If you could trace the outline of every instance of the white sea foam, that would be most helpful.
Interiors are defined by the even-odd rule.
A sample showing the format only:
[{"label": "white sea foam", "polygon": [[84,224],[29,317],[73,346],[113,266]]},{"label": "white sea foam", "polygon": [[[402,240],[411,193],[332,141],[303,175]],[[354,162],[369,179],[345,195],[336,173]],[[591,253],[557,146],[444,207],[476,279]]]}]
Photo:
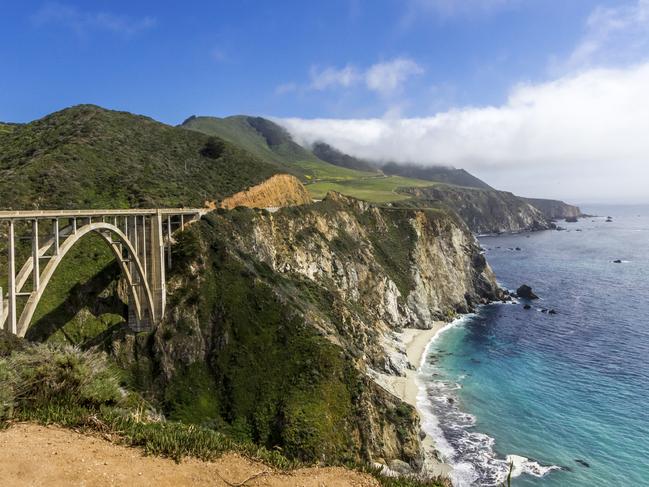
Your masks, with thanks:
[{"label": "white sea foam", "polygon": [[529,459],[525,457],[517,455],[508,455],[506,458],[506,463],[512,465],[512,477],[517,477],[524,473],[537,477],[542,477],[551,471],[556,470],[560,470],[560,467],[552,465],[553,466],[544,466],[535,461]]}]

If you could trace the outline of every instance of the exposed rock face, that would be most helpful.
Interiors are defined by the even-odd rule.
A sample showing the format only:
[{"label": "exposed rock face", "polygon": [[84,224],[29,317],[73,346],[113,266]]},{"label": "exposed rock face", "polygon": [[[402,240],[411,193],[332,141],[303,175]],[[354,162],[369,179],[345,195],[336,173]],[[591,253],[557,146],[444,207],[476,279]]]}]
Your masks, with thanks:
[{"label": "exposed rock face", "polygon": [[[182,415],[184,401],[195,401],[204,395],[214,398],[214,407],[204,407],[205,420],[244,432],[254,441],[314,458],[403,460],[416,470],[422,465],[417,412],[371,380],[369,370],[395,373],[383,347],[384,335],[403,326],[427,328],[433,320],[468,311],[483,300],[503,297],[473,235],[457,217],[445,210],[403,210],[380,208],[332,193],[321,203],[283,209],[275,213],[243,209],[214,212],[182,235],[175,252],[175,270],[168,283],[171,309],[164,323],[155,331],[153,351],[170,416]],[[187,392],[184,388],[203,373],[206,383]]]},{"label": "exposed rock face", "polygon": [[579,207],[565,203],[563,201],[533,198],[522,198],[526,201],[539,210],[548,220],[553,220],[582,217],[582,213]]},{"label": "exposed rock face", "polygon": [[516,293],[519,298],[534,300],[534,299],[538,299],[538,296],[535,294],[530,286],[523,284],[518,288]]},{"label": "exposed rock face", "polygon": [[223,200],[220,206],[226,209],[230,209],[240,206],[255,208],[281,207],[306,204],[311,202],[311,198],[307,190],[297,178],[293,176],[284,174],[274,176],[263,182],[244,191],[235,194]]},{"label": "exposed rock face", "polygon": [[483,234],[506,233],[548,229],[554,227],[547,218],[536,208],[523,199],[518,197],[511,193],[487,189],[468,188],[444,185],[437,185],[432,187],[407,189],[407,191],[420,199],[436,204],[443,204],[454,210],[464,221],[474,233]]}]

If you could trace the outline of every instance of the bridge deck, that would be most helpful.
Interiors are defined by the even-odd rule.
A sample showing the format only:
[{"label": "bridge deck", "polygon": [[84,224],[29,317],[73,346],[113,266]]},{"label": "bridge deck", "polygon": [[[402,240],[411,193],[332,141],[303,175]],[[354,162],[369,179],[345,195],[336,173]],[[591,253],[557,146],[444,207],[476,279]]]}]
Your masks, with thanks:
[{"label": "bridge deck", "polygon": [[208,210],[204,208],[165,208],[163,209],[114,209],[80,210],[37,210],[15,211],[0,211],[0,220],[10,220],[58,218],[77,217],[81,218],[86,217],[119,216],[130,216],[128,215],[143,216],[154,215],[159,212],[164,215],[193,215],[206,213]]}]

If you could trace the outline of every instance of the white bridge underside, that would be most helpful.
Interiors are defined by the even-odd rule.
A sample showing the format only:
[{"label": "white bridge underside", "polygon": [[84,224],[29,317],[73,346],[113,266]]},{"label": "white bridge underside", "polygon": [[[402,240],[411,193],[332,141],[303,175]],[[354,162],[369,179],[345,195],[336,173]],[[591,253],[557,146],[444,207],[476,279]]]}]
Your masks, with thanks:
[{"label": "white bridge underside", "polygon": [[[47,286],[65,255],[85,236],[92,233],[100,235],[113,252],[129,288],[129,325],[136,331],[148,329],[164,317],[166,302],[165,270],[171,266],[171,246],[173,233],[184,228],[188,224],[199,219],[208,210],[202,209],[181,208],[175,209],[113,210],[27,211],[0,211],[0,225],[6,226],[7,254],[7,285],[6,294],[0,289],[0,327],[19,336],[24,336]],[[17,273],[16,241],[27,238],[31,243],[30,255]],[[48,226],[48,233],[43,237],[40,230],[44,226]],[[21,232],[29,233],[29,237],[16,237]],[[19,308],[19,299],[26,299],[23,307]],[[46,265],[40,265],[46,259]]]}]

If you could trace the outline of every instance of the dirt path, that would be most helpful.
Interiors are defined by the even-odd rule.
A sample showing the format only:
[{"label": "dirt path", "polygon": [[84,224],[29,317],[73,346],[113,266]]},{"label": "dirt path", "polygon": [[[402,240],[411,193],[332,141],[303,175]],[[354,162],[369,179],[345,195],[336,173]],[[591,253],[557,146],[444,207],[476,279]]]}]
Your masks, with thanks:
[{"label": "dirt path", "polygon": [[8,486],[143,486],[172,487],[189,485],[194,486],[222,486],[243,485],[247,486],[298,487],[346,486],[353,487],[378,487],[378,482],[369,476],[341,468],[316,468],[300,469],[289,474],[277,472],[266,466],[235,454],[226,455],[214,462],[187,460],[179,464],[167,459],[143,456],[139,450],[113,444],[105,440],[56,427],[45,427],[32,424],[17,424],[0,433],[0,484]]}]

